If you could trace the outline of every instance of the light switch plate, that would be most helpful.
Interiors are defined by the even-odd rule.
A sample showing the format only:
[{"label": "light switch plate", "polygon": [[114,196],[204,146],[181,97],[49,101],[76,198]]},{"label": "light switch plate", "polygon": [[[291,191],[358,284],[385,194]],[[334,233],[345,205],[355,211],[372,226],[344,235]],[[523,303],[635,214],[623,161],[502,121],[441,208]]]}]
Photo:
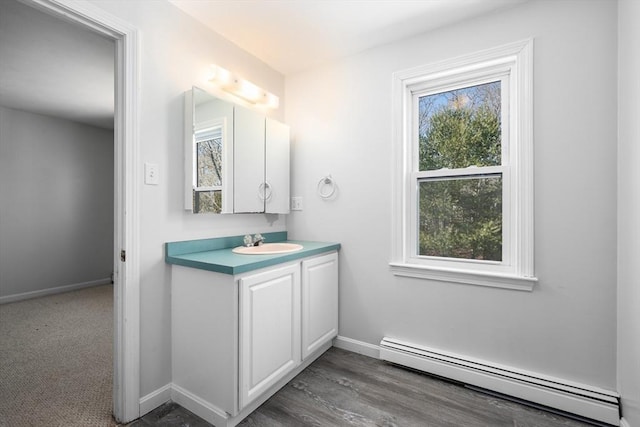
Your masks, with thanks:
[{"label": "light switch plate", "polygon": [[159,168],[158,164],[150,163],[144,163],[144,170],[145,178],[144,180],[146,185],[159,185]]},{"label": "light switch plate", "polygon": [[294,211],[302,211],[303,209],[303,198],[299,196],[297,196],[291,198],[291,210]]}]

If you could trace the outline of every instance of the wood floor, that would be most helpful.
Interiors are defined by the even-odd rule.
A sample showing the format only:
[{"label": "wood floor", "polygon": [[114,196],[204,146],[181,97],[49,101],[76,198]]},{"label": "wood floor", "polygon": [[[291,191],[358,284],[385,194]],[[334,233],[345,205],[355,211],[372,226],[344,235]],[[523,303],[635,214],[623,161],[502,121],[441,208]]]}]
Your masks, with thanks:
[{"label": "wood floor", "polygon": [[[238,425],[243,427],[308,426],[359,426],[402,427],[407,426],[454,427],[525,427],[588,426],[589,424],[486,394],[446,381],[354,353],[332,348]],[[142,418],[135,426],[209,426],[209,424],[173,403]]]}]

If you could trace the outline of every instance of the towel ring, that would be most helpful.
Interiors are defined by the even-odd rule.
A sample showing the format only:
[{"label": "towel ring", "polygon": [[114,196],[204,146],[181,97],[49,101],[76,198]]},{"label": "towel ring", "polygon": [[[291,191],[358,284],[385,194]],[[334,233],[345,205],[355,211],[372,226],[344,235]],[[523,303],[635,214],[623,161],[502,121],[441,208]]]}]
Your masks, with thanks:
[{"label": "towel ring", "polygon": [[329,199],[335,194],[336,190],[336,185],[331,175],[327,175],[319,180],[317,187],[317,192],[319,196],[323,199]]}]

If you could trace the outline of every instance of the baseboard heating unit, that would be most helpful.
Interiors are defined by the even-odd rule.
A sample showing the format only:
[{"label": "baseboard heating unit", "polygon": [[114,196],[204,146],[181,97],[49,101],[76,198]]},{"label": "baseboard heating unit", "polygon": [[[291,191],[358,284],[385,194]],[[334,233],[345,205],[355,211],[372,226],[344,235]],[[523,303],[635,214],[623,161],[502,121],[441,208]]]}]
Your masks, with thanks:
[{"label": "baseboard heating unit", "polygon": [[619,394],[615,392],[492,363],[417,345],[386,337],[380,342],[380,359],[411,368],[521,399],[616,426],[620,425]]}]

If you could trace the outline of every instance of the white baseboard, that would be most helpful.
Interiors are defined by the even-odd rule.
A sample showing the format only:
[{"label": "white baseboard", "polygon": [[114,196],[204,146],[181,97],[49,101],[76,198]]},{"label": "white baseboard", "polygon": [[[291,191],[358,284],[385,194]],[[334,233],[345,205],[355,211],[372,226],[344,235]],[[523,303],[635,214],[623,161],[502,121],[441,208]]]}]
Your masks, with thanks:
[{"label": "white baseboard", "polygon": [[140,418],[158,407],[171,400],[172,396],[171,392],[172,388],[172,384],[168,384],[152,392],[141,398],[139,402],[140,408]]},{"label": "white baseboard", "polygon": [[215,425],[226,425],[227,414],[195,395],[175,384],[170,383],[148,394],[140,399],[139,403],[140,418],[167,402],[172,401],[186,408],[208,422]]},{"label": "white baseboard", "polygon": [[370,357],[378,359],[380,358],[380,347],[376,345],[371,344],[345,337],[341,336],[337,336],[333,342],[333,346],[342,349],[353,352]]},{"label": "white baseboard", "polygon": [[425,347],[385,337],[380,343],[380,358],[384,360],[507,395],[613,425],[620,425],[619,408],[619,395],[615,392],[522,370],[472,358]]},{"label": "white baseboard", "polygon": [[111,283],[111,278],[103,278],[105,279],[100,279],[68,285],[40,290],[5,296],[0,297],[0,304],[4,304],[14,302],[50,295],[67,292],[84,288],[102,285]]},{"label": "white baseboard", "polygon": [[227,426],[229,415],[210,403],[179,386],[175,384],[171,384],[171,400],[177,403],[215,426]]}]

